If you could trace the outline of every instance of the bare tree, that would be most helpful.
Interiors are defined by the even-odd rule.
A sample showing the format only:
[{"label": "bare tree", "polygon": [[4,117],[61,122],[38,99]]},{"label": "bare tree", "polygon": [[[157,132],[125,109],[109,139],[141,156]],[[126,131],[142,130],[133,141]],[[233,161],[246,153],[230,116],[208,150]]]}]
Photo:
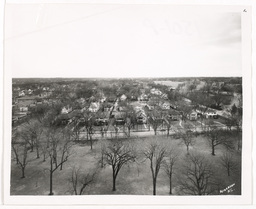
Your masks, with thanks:
[{"label": "bare tree", "polygon": [[186,146],[187,150],[187,154],[189,154],[189,147],[194,145],[195,140],[194,139],[193,132],[189,130],[184,133],[182,133],[180,134],[182,141],[182,143]]},{"label": "bare tree", "polygon": [[21,137],[23,137],[27,142],[30,146],[31,153],[33,151],[35,147],[36,151],[37,158],[40,158],[40,148],[41,140],[43,132],[43,128],[42,123],[36,120],[28,120],[26,124],[24,124],[22,128],[22,132],[20,133]]},{"label": "bare tree", "polygon": [[65,163],[70,155],[71,142],[69,137],[65,137],[64,132],[63,130],[56,129],[52,129],[51,133],[49,135],[49,144],[48,151],[50,167],[49,169],[50,175],[50,191],[49,195],[53,195],[53,191],[52,187],[53,183],[53,175],[55,171]]},{"label": "bare tree", "polygon": [[11,143],[12,147],[16,162],[17,166],[19,164],[17,154],[16,149],[13,149],[13,145],[14,147],[16,143],[17,144],[18,139],[17,135],[18,137],[18,132],[16,128],[14,129],[13,127],[12,132],[12,139]]},{"label": "bare tree", "polygon": [[76,119],[75,117],[72,125],[73,127],[70,129],[73,131],[74,135],[74,140],[75,140],[79,141],[80,139],[81,128],[82,128],[80,124],[79,118],[76,117]]},{"label": "bare tree", "polygon": [[213,98],[212,96],[212,101],[216,109],[217,107],[218,109],[221,108],[222,105],[225,105],[230,104],[230,100],[229,97],[226,96],[221,94],[219,90],[217,90],[214,94]]},{"label": "bare tree", "polygon": [[229,134],[230,132],[220,129],[219,129],[215,127],[211,127],[207,130],[206,134],[208,138],[208,140],[212,150],[211,154],[214,155],[215,155],[215,150],[217,146],[222,145],[226,147],[228,149],[233,149],[233,144],[231,140],[229,138]]},{"label": "bare tree", "polygon": [[154,130],[154,134],[157,135],[157,131],[160,126],[163,125],[164,119],[163,121],[162,113],[159,109],[158,105],[156,105],[152,111],[147,111],[148,119],[149,120],[147,120],[150,126],[152,126],[153,130]]},{"label": "bare tree", "polygon": [[175,164],[176,164],[178,158],[178,154],[173,152],[175,151],[173,149],[169,151],[167,155],[167,159],[164,161],[163,168],[165,172],[168,177],[169,181],[169,193],[171,196],[172,192],[172,179],[174,172],[175,168]]},{"label": "bare tree", "polygon": [[112,167],[113,182],[113,186],[112,190],[115,191],[116,191],[116,179],[118,174],[124,165],[125,165],[131,162],[134,162],[136,158],[136,153],[134,149],[130,144],[119,141],[116,141],[112,142],[104,149],[102,151],[104,154],[104,161],[109,165]]},{"label": "bare tree", "polygon": [[155,141],[153,142],[151,142],[147,147],[144,152],[145,158],[149,160],[150,162],[150,167],[152,175],[153,185],[153,195],[156,195],[156,189],[157,177],[161,167],[162,166],[164,162],[164,158],[166,154],[166,148]]},{"label": "bare tree", "polygon": [[12,141],[12,148],[15,155],[16,161],[16,162],[21,170],[22,175],[21,178],[25,178],[25,169],[28,163],[28,154],[29,146],[27,142],[27,141],[18,142]]},{"label": "bare tree", "polygon": [[107,146],[106,142],[101,140],[99,144],[100,144],[100,150],[101,150],[100,154],[100,158],[98,162],[99,162],[101,168],[104,168],[105,164],[104,159],[105,156],[104,156]]},{"label": "bare tree", "polygon": [[233,157],[234,157],[232,152],[228,151],[226,151],[220,158],[220,164],[226,169],[228,177],[229,176],[231,175],[231,172],[235,172],[237,168],[235,161],[234,163]]},{"label": "bare tree", "polygon": [[132,106],[131,105],[126,103],[125,108],[124,106],[125,118],[125,127],[126,127],[128,131],[127,136],[130,137],[130,132],[132,128],[133,127],[134,127],[136,119],[136,115]]},{"label": "bare tree", "polygon": [[130,131],[131,129],[134,125],[132,121],[132,118],[128,116],[127,116],[125,125],[127,128],[128,132],[127,136],[130,137]]},{"label": "bare tree", "polygon": [[41,152],[43,156],[43,162],[45,162],[47,157],[48,145],[47,139],[49,138],[45,139],[47,140],[42,140],[41,147],[40,145]]},{"label": "bare tree", "polygon": [[83,195],[84,191],[85,191],[86,187],[93,183],[95,180],[95,179],[97,172],[96,170],[91,173],[81,173],[80,169],[73,168],[71,175],[70,181],[72,185],[72,193],[74,193],[76,195]]},{"label": "bare tree", "polygon": [[239,103],[237,108],[235,104],[229,110],[231,116],[227,121],[227,129],[228,127],[231,131],[232,126],[236,127],[235,128],[237,141],[237,150],[240,150],[241,144],[241,140],[240,133],[242,129],[242,108],[241,103],[239,98]]},{"label": "bare tree", "polygon": [[93,138],[92,138],[95,132],[93,128],[93,125],[95,121],[95,114],[90,112],[86,111],[84,114],[85,126],[87,133],[87,141],[89,138],[90,142],[90,144],[91,150],[93,147]]},{"label": "bare tree", "polygon": [[169,120],[165,117],[164,118],[164,122],[166,126],[167,132],[167,137],[169,137],[170,133],[171,125],[171,121]]},{"label": "bare tree", "polygon": [[[90,140],[90,146],[92,150],[93,146],[92,148],[93,143],[93,138],[92,138],[95,132],[93,128],[93,126],[95,122],[96,113],[92,112],[89,111],[88,108],[87,108],[80,117],[80,119],[83,119],[84,128],[86,129],[86,135],[87,140]],[[78,127],[79,127],[78,125],[77,129]],[[77,131],[79,130],[75,130]]]},{"label": "bare tree", "polygon": [[184,100],[180,100],[177,104],[178,108],[177,109],[181,112],[182,120],[182,121],[186,122],[188,117],[189,117],[189,115],[193,109],[193,107],[188,104]]},{"label": "bare tree", "polygon": [[214,178],[214,174],[212,170],[211,169],[211,165],[206,161],[204,157],[199,155],[192,154],[190,155],[189,155],[187,160],[187,164],[184,171],[183,176],[180,181],[180,190],[182,194],[193,195],[207,195],[216,194],[219,192],[217,191],[218,187]]},{"label": "bare tree", "polygon": [[158,118],[150,117],[149,117],[148,121],[149,123],[152,127],[154,131],[154,134],[157,135],[157,130],[162,124],[163,120]]}]

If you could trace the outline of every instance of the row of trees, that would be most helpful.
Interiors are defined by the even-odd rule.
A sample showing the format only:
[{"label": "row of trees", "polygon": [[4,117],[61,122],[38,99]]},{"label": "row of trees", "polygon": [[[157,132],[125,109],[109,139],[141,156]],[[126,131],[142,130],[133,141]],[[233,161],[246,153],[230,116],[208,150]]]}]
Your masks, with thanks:
[{"label": "row of trees", "polygon": [[[138,163],[139,159],[143,159],[148,161],[152,177],[153,195],[156,195],[157,184],[157,180],[160,170],[163,170],[169,181],[169,194],[172,194],[173,175],[181,175],[179,183],[178,181],[180,194],[202,195],[219,194],[219,190],[220,182],[215,174],[211,164],[201,155],[196,154],[195,152],[185,156],[185,159],[178,153],[174,146],[167,146],[158,142],[156,138],[155,140],[149,142],[144,150],[137,150],[130,143],[119,141],[115,141],[110,143],[102,149],[103,161],[112,167],[113,181],[112,191],[116,191],[116,181],[118,174],[123,167],[125,165],[129,163]],[[232,172],[237,170],[238,164],[234,161],[232,151],[228,150],[220,157],[219,164],[225,168],[229,177]],[[177,173],[179,166],[184,166],[182,173]],[[186,161],[186,163],[182,162],[181,159]]]},{"label": "row of trees", "polygon": [[[113,185],[112,190],[116,192],[116,180],[121,169],[126,165],[130,163],[139,163],[140,159],[148,160],[152,177],[153,195],[156,195],[157,178],[160,170],[164,171],[169,180],[170,190],[170,194],[172,194],[172,179],[176,172],[177,166],[184,166],[183,181],[179,182],[180,186],[179,190],[184,194],[195,194],[199,195],[216,194],[219,183],[214,178],[214,174],[209,163],[202,156],[188,152],[185,161],[187,161],[186,165],[180,161],[180,157],[173,146],[167,146],[159,143],[157,139],[149,142],[143,150],[138,150],[132,142],[128,140],[124,141],[118,139],[114,140],[101,141],[101,150],[99,159],[99,165],[95,170],[88,173],[81,173],[79,169],[73,169],[71,176],[72,190],[73,194],[84,194],[85,188],[96,180],[99,168],[103,168],[107,165],[111,166],[112,170]],[[12,147],[17,166],[21,169],[22,178],[25,178],[25,169],[31,160],[30,153],[36,151],[36,158],[43,156],[43,161],[48,163],[50,190],[49,194],[53,196],[53,176],[56,170],[62,170],[64,164],[73,153],[72,148],[73,143],[72,132],[65,128],[57,129],[47,129],[41,130],[34,127],[33,130],[17,131],[13,134]],[[219,131],[217,136],[217,130],[208,138],[214,140],[215,146],[222,144],[226,146],[227,150],[220,158],[220,163],[226,170],[228,176],[237,169],[237,165],[234,161],[231,146],[231,142],[227,144],[223,143],[228,141],[223,139],[228,137],[223,132]],[[194,140],[192,132],[188,132],[181,135],[181,140],[186,146],[188,151]],[[224,140],[221,144],[220,139]]]},{"label": "row of trees", "polygon": [[48,169],[49,173],[50,190],[49,194],[53,196],[53,175],[57,169],[61,170],[63,169],[63,165],[68,159],[71,155],[71,148],[73,144],[72,133],[69,129],[65,128],[57,128],[59,129],[42,127],[41,128],[40,124],[34,123],[33,125],[20,128],[20,130],[15,129],[12,134],[12,148],[16,162],[22,173],[21,178],[25,178],[25,170],[27,166],[33,159],[31,155],[36,148],[36,158],[39,159],[42,155],[43,161],[49,163]]}]

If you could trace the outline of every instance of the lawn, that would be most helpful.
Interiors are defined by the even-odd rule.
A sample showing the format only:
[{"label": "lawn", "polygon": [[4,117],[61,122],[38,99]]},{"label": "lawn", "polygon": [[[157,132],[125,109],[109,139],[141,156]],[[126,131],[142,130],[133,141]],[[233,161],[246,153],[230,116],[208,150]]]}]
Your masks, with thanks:
[{"label": "lawn", "polygon": [[[164,144],[167,149],[173,147],[179,156],[175,169],[175,174],[173,177],[173,195],[178,195],[179,191],[179,181],[185,165],[188,157],[186,148],[180,139],[176,139],[162,135],[155,136],[151,136],[129,139],[122,139],[128,142],[134,144],[137,150],[137,157],[136,162],[124,166],[120,171],[117,177],[116,186],[116,191],[112,192],[112,168],[108,165],[104,168],[98,170],[95,182],[86,188],[84,194],[98,195],[115,194],[148,195],[152,195],[152,179],[149,160],[145,160],[143,152],[151,140],[157,140],[160,144]],[[72,154],[64,166],[62,171],[58,170],[54,173],[53,186],[54,195],[68,195],[72,194],[70,180],[72,171],[74,167],[79,168],[82,173],[86,173],[94,171],[99,164],[101,145],[100,140],[94,142],[92,151],[88,143],[74,142],[72,149]],[[12,159],[11,170],[11,195],[49,195],[49,158],[44,163],[42,158],[36,159],[36,153],[29,153],[29,161],[25,172],[26,178],[21,178],[21,172],[16,164],[15,159]],[[234,161],[236,162],[238,169],[235,173],[231,173],[231,176],[227,176],[227,171],[219,164],[219,159],[226,148],[220,146],[216,147],[216,155],[212,157],[210,147],[208,141],[204,136],[201,135],[195,138],[195,143],[189,149],[189,153],[197,153],[205,157],[210,163],[214,171],[216,177],[220,180],[221,184],[220,190],[224,189],[235,182],[234,191],[231,193],[235,195],[241,194],[241,153],[236,151],[234,155]],[[168,178],[162,169],[160,171],[157,180],[157,195],[168,195],[169,191],[169,186]]]}]

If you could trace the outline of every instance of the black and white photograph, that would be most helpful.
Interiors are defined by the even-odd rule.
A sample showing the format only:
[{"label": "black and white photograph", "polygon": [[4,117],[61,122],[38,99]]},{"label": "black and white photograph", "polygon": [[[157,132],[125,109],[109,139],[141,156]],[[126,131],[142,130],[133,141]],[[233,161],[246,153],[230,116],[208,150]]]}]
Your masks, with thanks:
[{"label": "black and white photograph", "polygon": [[4,165],[6,169],[4,175],[5,200],[6,204],[35,203],[36,198],[47,198],[55,204],[97,204],[99,200],[104,204],[131,204],[134,198],[134,203],[163,204],[200,204],[196,198],[201,197],[204,204],[250,204],[252,194],[251,145],[251,99],[250,32],[250,7],[234,6],[220,6],[153,4],[45,4],[7,4],[5,10],[4,68],[5,72],[4,149]]},{"label": "black and white photograph", "polygon": [[118,194],[141,195],[241,195],[241,164],[242,140],[242,78],[211,78],[196,78],[102,79],[13,79],[12,134],[11,195],[87,195]]}]

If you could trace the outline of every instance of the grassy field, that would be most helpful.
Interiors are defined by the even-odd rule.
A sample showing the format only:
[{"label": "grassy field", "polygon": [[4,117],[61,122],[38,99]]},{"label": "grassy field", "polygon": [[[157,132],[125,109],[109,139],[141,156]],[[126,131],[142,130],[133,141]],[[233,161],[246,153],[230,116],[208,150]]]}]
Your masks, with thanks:
[{"label": "grassy field", "polygon": [[[160,136],[151,136],[124,140],[133,144],[136,148],[138,152],[138,157],[135,163],[132,163],[123,167],[117,177],[116,186],[116,191],[112,192],[112,168],[109,166],[98,170],[95,182],[86,188],[84,194],[96,195],[111,194],[147,195],[152,195],[152,179],[149,161],[144,159],[143,151],[151,140],[156,140],[165,145],[166,148],[174,148],[179,155],[178,161],[175,167],[175,174],[173,177],[173,195],[178,195],[179,180],[182,178],[181,174],[189,156],[185,146],[180,139],[173,139],[172,137]],[[81,172],[86,173],[94,171],[99,166],[98,162],[100,158],[100,141],[96,141],[91,151],[89,144],[80,142],[76,143],[72,146],[72,154],[68,160],[63,166],[63,171],[58,170],[54,173],[53,186],[54,195],[68,195],[72,194],[72,187],[70,181],[72,171],[74,167],[79,168]],[[43,162],[42,157],[36,160],[36,153],[29,153],[29,162],[26,168],[25,174],[26,178],[21,178],[21,172],[16,164],[15,159],[12,159],[11,170],[11,195],[49,195],[49,159]],[[237,171],[228,176],[226,171],[219,163],[220,157],[226,148],[220,146],[216,147],[216,156],[211,156],[211,149],[206,138],[200,135],[196,137],[194,145],[190,147],[190,153],[197,153],[205,157],[210,163],[215,175],[221,182],[221,190],[235,183],[234,189],[232,193],[234,195],[241,194],[241,153],[236,151],[234,155],[234,161],[238,167]],[[157,195],[169,195],[169,186],[168,178],[162,169],[160,170],[157,182]]]}]

